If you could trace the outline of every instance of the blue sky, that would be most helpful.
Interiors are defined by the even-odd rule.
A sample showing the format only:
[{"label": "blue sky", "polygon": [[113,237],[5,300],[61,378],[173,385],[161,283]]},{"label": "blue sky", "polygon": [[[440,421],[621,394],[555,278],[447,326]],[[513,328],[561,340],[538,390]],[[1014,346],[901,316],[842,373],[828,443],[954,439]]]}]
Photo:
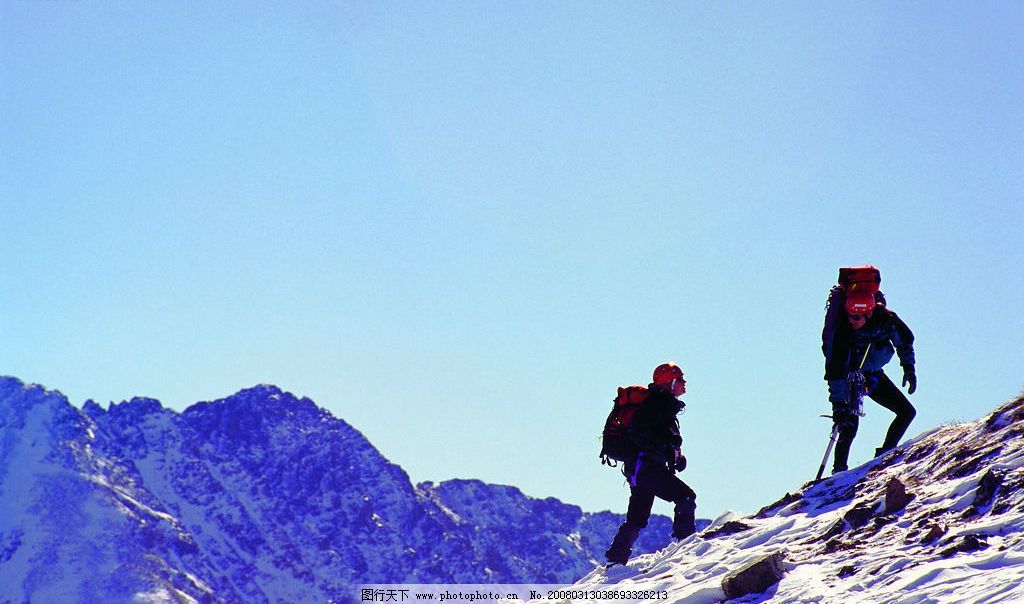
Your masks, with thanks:
[{"label": "blue sky", "polygon": [[[646,382],[654,365],[674,359],[690,382],[683,430],[690,467],[683,476],[698,492],[699,515],[754,511],[814,476],[829,430],[819,339],[825,296],[841,265],[875,263],[891,305],[917,334],[919,413],[908,435],[982,415],[1022,391],[1024,179],[1024,6],[1015,3],[689,4],[554,3],[102,3],[13,1],[0,5],[0,372],[63,391],[77,405],[151,395],[176,410],[263,382],[309,397],[358,428],[415,481],[478,478],[600,510],[624,511],[627,492],[619,475],[597,464],[598,435],[617,385]],[[850,460],[860,464],[880,442],[891,414],[870,402]]]}]

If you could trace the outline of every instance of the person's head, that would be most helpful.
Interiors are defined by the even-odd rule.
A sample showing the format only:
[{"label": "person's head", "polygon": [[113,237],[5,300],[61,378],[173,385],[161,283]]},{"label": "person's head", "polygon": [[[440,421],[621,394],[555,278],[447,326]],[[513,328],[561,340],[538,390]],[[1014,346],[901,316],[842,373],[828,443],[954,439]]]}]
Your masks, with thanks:
[{"label": "person's head", "polygon": [[872,305],[867,311],[859,313],[848,313],[847,318],[849,324],[852,329],[856,331],[864,327],[871,318],[873,314],[874,309]]},{"label": "person's head", "polygon": [[682,370],[678,366],[670,362],[659,365],[654,371],[652,382],[654,386],[665,391],[670,392],[676,397],[678,397],[685,393],[685,381]]},{"label": "person's head", "polygon": [[848,322],[852,329],[858,330],[864,327],[870,319],[875,309],[876,303],[875,293],[877,289],[876,284],[869,282],[856,282],[848,285],[846,291],[845,309],[847,313]]},{"label": "person's head", "polygon": [[843,288],[845,296],[845,309],[850,317],[857,315],[871,315],[877,303],[876,297],[881,279],[879,270],[875,267],[870,265],[840,268],[839,283]]},{"label": "person's head", "polygon": [[867,284],[855,283],[847,287],[846,292],[845,309],[850,316],[858,314],[871,313],[874,309],[876,303],[875,292],[878,290]]}]

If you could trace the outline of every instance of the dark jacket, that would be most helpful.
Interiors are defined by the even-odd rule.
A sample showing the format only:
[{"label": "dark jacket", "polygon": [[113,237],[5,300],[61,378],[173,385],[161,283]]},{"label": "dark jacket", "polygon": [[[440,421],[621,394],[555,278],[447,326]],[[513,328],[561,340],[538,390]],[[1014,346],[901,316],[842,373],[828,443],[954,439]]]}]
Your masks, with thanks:
[{"label": "dark jacket", "polygon": [[829,382],[829,400],[833,402],[846,402],[849,398],[848,373],[859,368],[866,374],[881,372],[883,367],[890,361],[895,353],[903,366],[913,366],[915,362],[913,343],[914,337],[910,329],[896,314],[886,308],[878,307],[870,319],[860,330],[853,330],[845,319],[837,328],[831,349],[827,351],[825,379]]},{"label": "dark jacket", "polygon": [[628,430],[629,438],[643,454],[646,459],[668,463],[674,460],[675,452],[682,445],[677,415],[686,406],[669,392],[657,388],[651,385],[649,395],[643,406],[638,410]]}]

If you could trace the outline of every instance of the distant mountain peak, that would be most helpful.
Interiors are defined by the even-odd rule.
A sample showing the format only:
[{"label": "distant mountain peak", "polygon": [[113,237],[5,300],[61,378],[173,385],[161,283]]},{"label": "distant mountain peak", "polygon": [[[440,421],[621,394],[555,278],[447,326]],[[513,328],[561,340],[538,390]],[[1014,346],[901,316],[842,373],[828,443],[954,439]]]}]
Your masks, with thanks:
[{"label": "distant mountain peak", "polygon": [[278,386],[271,384],[264,383],[255,385],[251,387],[240,390],[235,394],[227,398],[234,398],[254,400],[279,400],[283,398],[290,399],[297,399],[292,393],[283,390]]},{"label": "distant mountain peak", "polygon": [[339,420],[307,398],[301,398],[274,385],[260,384],[237,392],[224,398],[194,404],[182,412],[182,417],[196,429],[205,434],[217,433],[235,440],[247,440],[266,437],[271,430],[290,429],[300,425],[312,430],[327,425],[348,427],[343,421]]},{"label": "distant mountain peak", "polygon": [[0,429],[9,426],[14,429],[25,429],[30,421],[46,423],[46,433],[60,438],[69,438],[83,420],[81,414],[68,404],[66,397],[58,391],[49,389],[37,384],[28,384],[15,377],[0,377]]},{"label": "distant mountain peak", "polygon": [[130,400],[111,405],[108,409],[109,412],[118,411],[130,413],[134,415],[146,415],[163,412],[165,409],[160,401],[153,398],[145,397],[133,397]]},{"label": "distant mountain peak", "polygon": [[[352,601],[351,583],[412,582],[426,583],[537,582],[567,583],[597,565],[622,517],[607,513],[589,514],[551,498],[534,500],[513,486],[494,486],[475,479],[413,486],[404,470],[385,459],[358,431],[309,400],[264,383],[221,399],[198,403],[179,413],[143,396],[112,405],[106,411],[90,400],[78,411],[58,392],[0,377],[0,577],[0,601],[54,601],[53,593],[65,601],[197,601],[250,603]],[[652,551],[668,542],[668,519],[655,516],[637,551]]]},{"label": "distant mountain peak", "polygon": [[61,407],[67,399],[58,391],[48,389],[38,384],[26,383],[16,377],[6,376],[0,376],[0,400],[6,399],[10,405],[15,406],[23,410],[36,405],[42,404],[54,407]]},{"label": "distant mountain peak", "polygon": [[267,415],[284,415],[298,413],[303,413],[313,416],[330,415],[327,411],[322,409],[307,397],[299,397],[292,393],[271,384],[260,384],[255,386],[243,389],[229,396],[212,401],[200,402],[187,409],[186,414],[192,409],[224,408],[228,412],[260,413]]},{"label": "distant mountain peak", "polygon": [[218,399],[198,403],[193,406],[210,405],[245,406],[273,406],[290,403],[299,400],[296,396],[289,392],[283,390],[277,386],[269,384],[260,384],[242,389],[231,395]]}]

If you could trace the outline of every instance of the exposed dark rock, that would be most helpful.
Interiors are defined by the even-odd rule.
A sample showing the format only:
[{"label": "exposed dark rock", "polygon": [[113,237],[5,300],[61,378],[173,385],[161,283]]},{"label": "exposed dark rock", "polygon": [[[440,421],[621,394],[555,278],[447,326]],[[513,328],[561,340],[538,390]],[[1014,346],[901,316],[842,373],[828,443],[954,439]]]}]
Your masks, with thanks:
[{"label": "exposed dark rock", "polygon": [[856,574],[857,570],[853,565],[846,565],[841,568],[837,574],[838,578],[846,578]]},{"label": "exposed dark rock", "polygon": [[840,519],[835,522],[825,534],[820,537],[820,540],[828,542],[830,540],[846,531],[847,524],[844,519]]},{"label": "exposed dark rock", "polygon": [[837,538],[833,538],[827,542],[823,549],[823,553],[829,554],[841,551],[847,551],[855,548],[855,543],[844,541]]},{"label": "exposed dark rock", "polygon": [[962,478],[973,474],[979,470],[983,462],[988,459],[999,454],[1002,448],[1001,446],[996,446],[985,450],[971,449],[964,449],[956,453],[952,458],[956,461],[961,462],[954,465],[943,477],[944,479],[955,478]]},{"label": "exposed dark rock", "polygon": [[787,492],[781,499],[769,505],[762,508],[755,514],[755,518],[766,518],[771,512],[788,505],[803,498],[801,493],[789,493]]},{"label": "exposed dark rock", "polygon": [[860,528],[867,524],[875,514],[876,506],[867,503],[863,503],[853,507],[846,512],[841,519],[837,521],[830,527],[828,531],[816,540],[828,541],[849,530],[855,530]]},{"label": "exposed dark rock", "polygon": [[844,514],[843,519],[852,529],[856,529],[865,525],[874,514],[875,506],[868,504],[860,504],[851,509]]},{"label": "exposed dark rock", "polygon": [[722,536],[730,535],[751,529],[751,525],[736,521],[729,521],[722,526],[714,530],[705,532],[701,536],[705,539],[710,539]]},{"label": "exposed dark rock", "polygon": [[905,485],[898,479],[894,477],[886,485],[884,514],[894,514],[904,509],[913,498],[913,496],[907,493]]},{"label": "exposed dark rock", "polygon": [[944,558],[950,557],[958,553],[966,553],[986,549],[989,547],[986,534],[971,534],[963,535],[957,543],[947,548],[940,552],[940,556]]},{"label": "exposed dark rock", "polygon": [[929,442],[925,442],[919,443],[907,452],[905,460],[908,463],[912,463],[930,456],[934,453],[936,446],[934,442]]},{"label": "exposed dark rock", "polygon": [[776,552],[758,560],[747,566],[726,576],[721,585],[728,599],[741,597],[750,594],[762,593],[780,581],[785,573],[784,556],[782,552]]},{"label": "exposed dark rock", "polygon": [[876,516],[873,520],[873,524],[876,529],[880,528],[893,522],[898,518],[894,515],[885,515],[883,516]]},{"label": "exposed dark rock", "polygon": [[[994,499],[1001,489],[1005,475],[1003,472],[997,472],[989,469],[979,482],[971,507],[962,514],[962,518],[967,519],[977,516],[984,513],[988,507],[992,505]],[[998,512],[994,506],[992,506],[992,511],[997,514],[1005,511],[1007,503],[1003,502]]]},{"label": "exposed dark rock", "polygon": [[821,504],[828,505],[843,501],[849,501],[855,498],[857,493],[857,484],[852,484],[841,488],[834,489],[821,498]]},{"label": "exposed dark rock", "polygon": [[981,508],[989,505],[992,501],[1003,482],[1004,476],[1002,472],[995,472],[990,468],[981,479],[972,505],[977,508]]},{"label": "exposed dark rock", "polygon": [[921,538],[921,543],[925,544],[933,542],[945,535],[947,529],[938,523],[932,523],[925,535]]},{"label": "exposed dark rock", "polygon": [[986,430],[991,431],[1001,429],[1010,424],[1018,422],[1024,419],[1024,396],[1001,407],[988,416],[985,426]]}]

